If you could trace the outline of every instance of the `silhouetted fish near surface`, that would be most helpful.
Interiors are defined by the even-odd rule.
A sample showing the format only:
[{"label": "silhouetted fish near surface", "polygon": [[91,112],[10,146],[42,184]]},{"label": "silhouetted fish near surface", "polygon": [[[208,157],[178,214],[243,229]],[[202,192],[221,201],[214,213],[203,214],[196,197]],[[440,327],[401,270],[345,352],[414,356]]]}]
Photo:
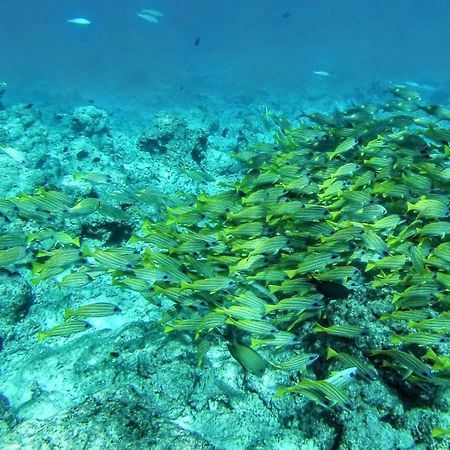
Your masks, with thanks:
[{"label": "silhouetted fish near surface", "polygon": [[195,42],[194,40],[194,45],[197,46],[200,44],[200,37],[196,37]]},{"label": "silhouetted fish near surface", "polygon": [[282,14],[281,17],[286,19],[287,18],[291,17],[291,14],[288,12],[286,12]]}]

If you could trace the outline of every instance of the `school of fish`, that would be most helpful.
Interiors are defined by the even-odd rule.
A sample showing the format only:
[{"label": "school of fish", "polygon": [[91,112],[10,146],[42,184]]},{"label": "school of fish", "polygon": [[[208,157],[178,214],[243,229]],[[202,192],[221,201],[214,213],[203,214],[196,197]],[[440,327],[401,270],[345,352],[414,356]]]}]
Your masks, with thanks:
[{"label": "school of fish", "polygon": [[[75,174],[75,178],[91,181],[98,189],[100,195],[79,199],[60,191],[40,188],[33,194],[0,200],[0,270],[31,277],[32,284],[54,278],[62,288],[78,289],[101,275],[108,275],[115,286],[136,291],[155,304],[161,296],[173,303],[162,323],[165,333],[181,332],[191,334],[197,344],[199,366],[213,344],[224,340],[231,355],[247,372],[261,377],[268,369],[290,371],[297,375],[298,384],[280,387],[275,395],[300,394],[322,406],[352,408],[347,386],[357,380],[368,383],[388,373],[413,386],[450,386],[450,270],[450,145],[450,110],[441,105],[425,104],[418,93],[405,86],[389,87],[392,97],[388,102],[358,105],[331,114],[305,113],[294,124],[266,109],[261,120],[276,130],[273,141],[238,150],[234,155],[246,169],[239,183],[222,183],[218,195],[178,193],[175,198],[153,189],[101,195],[101,186],[112,182],[108,174],[98,173]],[[95,215],[116,222],[140,223],[125,245],[94,247],[67,233],[67,221],[86,221]],[[66,310],[63,322],[50,330],[40,332],[37,339],[71,335],[91,328],[88,319],[121,313],[119,306],[101,302]],[[360,301],[354,293],[371,287],[391,297],[389,310],[360,319],[335,317],[331,304]],[[184,173],[200,186],[214,182],[214,178],[199,170],[184,167]],[[374,333],[386,333],[382,346],[366,351],[359,341],[374,342]],[[342,369],[318,380],[312,368],[317,365]]]}]

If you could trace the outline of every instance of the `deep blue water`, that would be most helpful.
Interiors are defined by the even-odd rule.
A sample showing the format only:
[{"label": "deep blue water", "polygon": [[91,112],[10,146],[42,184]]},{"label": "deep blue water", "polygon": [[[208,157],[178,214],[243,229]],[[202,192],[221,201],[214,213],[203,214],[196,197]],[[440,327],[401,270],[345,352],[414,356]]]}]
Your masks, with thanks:
[{"label": "deep blue water", "polygon": [[[447,21],[450,16],[450,2],[442,0],[200,0],[1,0],[0,8],[0,79],[9,83],[9,100],[33,101],[33,97],[108,95],[112,98],[123,96],[138,99],[163,88],[173,100],[187,92],[198,94],[211,92],[256,95],[259,91],[308,89],[318,83],[325,83],[330,92],[342,92],[356,88],[364,88],[373,83],[412,81],[435,85],[445,85],[449,82],[450,56],[450,28]],[[147,23],[135,14],[142,8],[158,9],[165,15],[159,24]],[[90,26],[78,26],[67,23],[67,18],[85,17],[93,21]],[[311,74],[315,70],[326,70],[331,76],[326,78]],[[197,36],[201,41],[194,46]]]}]

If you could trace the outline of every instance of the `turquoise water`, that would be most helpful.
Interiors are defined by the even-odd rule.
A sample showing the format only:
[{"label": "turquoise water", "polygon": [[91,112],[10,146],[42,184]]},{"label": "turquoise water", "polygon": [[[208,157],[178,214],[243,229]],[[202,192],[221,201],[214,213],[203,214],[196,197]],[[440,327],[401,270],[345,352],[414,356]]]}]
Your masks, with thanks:
[{"label": "turquoise water", "polygon": [[[323,70],[332,74],[328,86],[332,92],[345,92],[349,89],[365,89],[373,83],[410,80],[422,83],[447,81],[449,31],[446,23],[448,4],[443,1],[369,1],[285,1],[176,1],[154,2],[149,6],[141,1],[117,2],[103,1],[40,1],[38,7],[31,1],[16,2],[4,0],[0,6],[2,25],[0,36],[3,78],[15,86],[10,92],[11,99],[26,99],[31,92],[42,97],[55,95],[103,97],[107,101],[120,94],[126,98],[147,97],[162,87],[170,87],[166,102],[176,102],[181,90],[196,95],[211,91],[223,95],[237,94],[256,95],[257,90],[280,91],[310,88],[316,81],[311,75],[312,71]],[[157,24],[148,23],[135,14],[146,7],[163,10],[166,16]],[[93,22],[90,26],[67,25],[66,19],[84,16]]]},{"label": "turquoise water", "polygon": [[[293,449],[447,449],[450,420],[448,319],[448,229],[424,232],[424,226],[448,226],[449,59],[449,5],[443,1],[274,1],[270,0],[88,1],[4,1],[0,2],[0,384],[0,449]],[[394,342],[418,330],[408,321],[379,319],[395,311],[398,299],[414,322],[438,316],[448,321],[423,339],[441,338],[441,343]],[[294,295],[307,302],[305,319],[275,304]],[[414,363],[370,352],[395,349],[415,355]],[[331,358],[329,347],[357,359],[351,363]],[[353,274],[332,277],[329,269],[351,265]],[[316,323],[326,326],[355,326],[335,334],[318,329]],[[286,292],[278,287],[288,278],[301,283]],[[399,258],[392,265],[380,263],[385,251]],[[289,360],[310,353],[311,364]],[[320,391],[318,381],[334,386],[337,391]],[[257,333],[254,327],[275,327],[275,332]],[[279,394],[303,381],[297,393]],[[392,225],[379,225],[383,217],[392,215]],[[425,364],[425,377],[418,374],[417,363]],[[348,238],[331,237],[338,231],[349,232]],[[305,220],[303,207],[316,216]],[[438,202],[421,208],[420,200]],[[241,211],[256,205],[264,211]],[[242,233],[241,225],[257,227]],[[271,237],[275,247],[265,247]]]}]

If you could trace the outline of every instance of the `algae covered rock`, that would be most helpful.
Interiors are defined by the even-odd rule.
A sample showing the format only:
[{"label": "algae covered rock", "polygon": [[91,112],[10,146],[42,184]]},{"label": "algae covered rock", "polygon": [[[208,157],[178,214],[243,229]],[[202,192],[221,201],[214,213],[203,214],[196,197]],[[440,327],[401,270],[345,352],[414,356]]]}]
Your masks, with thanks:
[{"label": "algae covered rock", "polygon": [[154,154],[159,154],[166,153],[176,158],[182,158],[189,157],[198,163],[204,158],[208,142],[208,132],[200,125],[193,124],[186,121],[171,114],[161,112],[157,114],[152,124],[144,130],[138,138],[137,142],[137,146],[140,150]]},{"label": "algae covered rock", "polygon": [[1,313],[0,318],[0,325],[3,329],[4,326],[13,325],[20,321],[27,313],[33,302],[33,293],[31,287],[20,277],[16,275],[8,275],[4,273],[0,273],[0,309]]},{"label": "algae covered rock", "polygon": [[81,133],[87,136],[99,135],[104,134],[108,131],[108,126],[107,121],[108,119],[106,111],[99,109],[91,105],[89,106],[84,106],[76,108],[73,112],[71,118],[71,127],[73,131]]}]

